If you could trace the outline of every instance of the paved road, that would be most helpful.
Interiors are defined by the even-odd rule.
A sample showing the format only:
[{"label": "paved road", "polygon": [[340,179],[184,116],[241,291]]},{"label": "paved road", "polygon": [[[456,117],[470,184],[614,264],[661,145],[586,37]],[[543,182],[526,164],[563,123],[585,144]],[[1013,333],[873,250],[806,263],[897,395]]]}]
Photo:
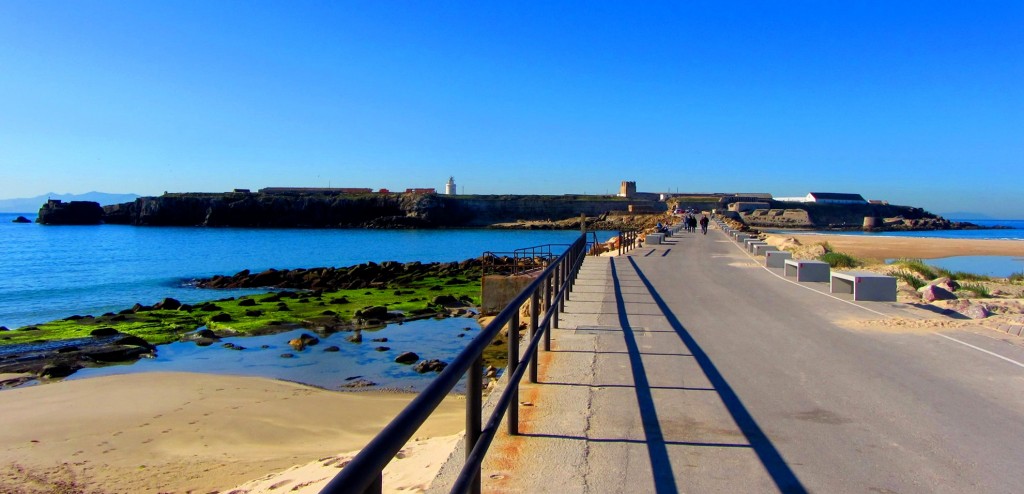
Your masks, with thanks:
[{"label": "paved road", "polygon": [[849,322],[878,320],[890,315],[908,318],[934,317],[920,309],[893,303],[854,303],[828,296],[820,286],[792,283],[761,267],[718,230],[707,234],[680,234],[664,245],[637,249],[625,257],[588,259],[554,338],[553,351],[542,356],[541,385],[526,386],[521,393],[522,436],[498,438],[484,467],[485,492],[800,492],[841,493],[1022,492],[1024,481],[1024,347],[1020,340],[983,329],[950,331],[894,330]]}]

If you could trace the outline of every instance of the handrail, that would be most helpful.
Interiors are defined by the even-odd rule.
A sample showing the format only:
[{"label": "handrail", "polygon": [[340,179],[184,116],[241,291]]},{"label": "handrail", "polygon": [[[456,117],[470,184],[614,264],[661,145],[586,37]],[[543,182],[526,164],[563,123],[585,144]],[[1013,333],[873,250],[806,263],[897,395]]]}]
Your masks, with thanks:
[{"label": "handrail", "polygon": [[[486,452],[495,436],[506,411],[514,401],[519,384],[526,372],[527,365],[533,361],[542,338],[549,342],[552,318],[557,318],[558,304],[550,304],[543,318],[539,321],[537,329],[530,337],[529,344],[510,377],[504,391],[496,402],[494,409],[486,425],[482,430],[476,444],[468,454],[464,466],[451,490],[452,493],[460,493],[479,492],[479,487],[477,477]],[[557,289],[554,299],[561,300],[567,293],[574,279],[567,278]],[[580,256],[573,264],[571,272],[577,273],[585,257]],[[510,420],[510,434],[518,434],[517,424],[513,425]],[[531,375],[531,381],[536,382],[536,375]],[[545,349],[550,349],[548,344]]]},{"label": "handrail", "polygon": [[634,229],[628,229],[626,230],[619,230],[619,235],[618,254],[621,255],[631,249],[637,247],[638,242],[639,240],[640,230]]},{"label": "handrail", "polygon": [[[520,307],[529,300],[531,304],[530,339],[529,351],[533,352],[521,360],[530,362],[531,380],[535,382],[537,366],[536,342],[545,334],[550,338],[549,327],[557,327],[557,311],[564,309],[564,303],[586,252],[587,240],[584,233],[579,238],[511,301],[424,390],[420,393],[321,490],[321,494],[352,493],[379,493],[382,489],[382,471],[459,381],[463,374],[467,374],[467,420],[466,441],[468,454],[472,454],[480,443],[480,438],[485,436],[488,446],[493,435],[490,420],[487,429],[480,430],[482,409],[480,402],[482,383],[482,353],[505,326],[511,322],[509,343],[510,347],[509,370],[521,377],[526,365],[519,366],[517,333]],[[466,469],[470,469],[468,488],[471,492],[480,492],[479,460],[471,464],[467,456]],[[506,390],[510,397],[502,396],[506,408],[517,391],[510,384]],[[538,324],[538,311],[543,300],[547,309],[542,324]],[[518,412],[514,407],[509,411],[511,419]],[[556,296],[552,297],[553,285],[559,286]],[[481,462],[484,453],[477,452]],[[549,347],[549,338],[544,347]]]}]

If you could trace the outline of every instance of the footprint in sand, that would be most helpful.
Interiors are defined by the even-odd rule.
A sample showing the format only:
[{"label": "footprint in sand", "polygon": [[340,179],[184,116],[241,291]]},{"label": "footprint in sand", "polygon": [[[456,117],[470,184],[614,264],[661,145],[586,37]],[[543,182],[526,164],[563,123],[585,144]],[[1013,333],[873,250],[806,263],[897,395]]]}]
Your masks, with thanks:
[{"label": "footprint in sand", "polygon": [[153,441],[152,437],[141,442],[143,444],[147,444]]}]

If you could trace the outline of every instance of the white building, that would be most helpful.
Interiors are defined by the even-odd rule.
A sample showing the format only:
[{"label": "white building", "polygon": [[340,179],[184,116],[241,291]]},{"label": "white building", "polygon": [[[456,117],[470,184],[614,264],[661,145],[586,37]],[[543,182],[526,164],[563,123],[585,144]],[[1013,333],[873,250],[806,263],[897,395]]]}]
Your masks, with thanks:
[{"label": "white building", "polygon": [[831,204],[866,204],[867,202],[860,194],[811,192],[802,197],[776,197],[775,201],[808,203]]},{"label": "white building", "polygon": [[452,176],[451,175],[448,181],[445,186],[445,195],[456,195],[456,185]]}]

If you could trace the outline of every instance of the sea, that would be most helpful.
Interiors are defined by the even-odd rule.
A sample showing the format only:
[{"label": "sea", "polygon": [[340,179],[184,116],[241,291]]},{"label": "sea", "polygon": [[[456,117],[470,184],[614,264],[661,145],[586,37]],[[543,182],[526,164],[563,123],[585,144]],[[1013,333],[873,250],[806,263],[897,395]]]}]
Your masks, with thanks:
[{"label": "sea", "polygon": [[[579,231],[463,229],[444,230],[287,229],[180,227],[138,227],[122,225],[64,226],[12,223],[18,215],[34,220],[35,214],[0,213],[0,325],[11,329],[75,315],[95,315],[127,309],[136,303],[151,305],[168,296],[190,303],[251,293],[263,293],[267,290],[214,290],[194,288],[194,279],[220,274],[231,275],[246,269],[256,273],[270,268],[281,269],[348,266],[369,262],[441,262],[460,261],[481,256],[485,252],[510,253],[519,248],[552,244],[559,253],[579,236]],[[601,242],[615,235],[611,232],[597,232]]]}]

